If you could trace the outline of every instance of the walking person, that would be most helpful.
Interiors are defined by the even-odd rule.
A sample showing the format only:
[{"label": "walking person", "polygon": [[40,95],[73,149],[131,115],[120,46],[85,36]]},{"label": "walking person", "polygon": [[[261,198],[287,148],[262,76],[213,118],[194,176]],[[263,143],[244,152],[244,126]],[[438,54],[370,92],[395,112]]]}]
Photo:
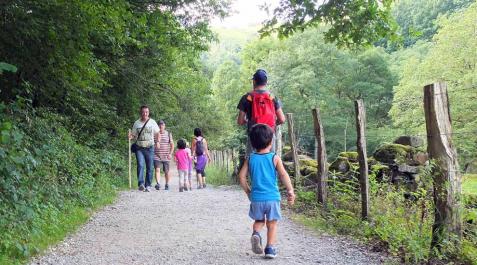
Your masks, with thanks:
[{"label": "walking person", "polygon": [[206,139],[202,136],[202,130],[199,128],[194,128],[194,137],[192,141],[192,151],[194,158],[195,163],[196,161],[196,170],[198,185],[197,189],[206,188],[206,175],[205,170],[207,163],[211,160]]},{"label": "walking person", "polygon": [[[279,99],[272,94],[267,88],[268,78],[266,71],[262,69],[259,69],[254,73],[252,78],[253,90],[243,95],[238,104],[237,108],[239,111],[237,122],[240,125],[247,125],[247,134],[249,134],[251,127],[255,124],[259,123],[266,124],[271,127],[274,132],[277,124],[278,125],[285,123],[285,116],[282,110],[282,105]],[[253,149],[250,142],[250,136],[247,139],[246,158],[252,153]],[[272,152],[275,152],[275,137],[272,141]]]},{"label": "walking person", "polygon": [[184,139],[180,139],[177,143],[177,149],[178,149],[175,154],[175,161],[176,163],[179,176],[179,192],[188,191],[187,185],[187,181],[189,168],[191,157],[189,152],[187,152],[186,147],[186,142]]},{"label": "walking person", "polygon": [[[276,251],[276,243],[278,222],[281,218],[280,204],[281,198],[277,182],[277,173],[282,183],[286,187],[288,203],[292,205],[295,199],[294,189],[291,183],[290,178],[283,165],[281,158],[271,151],[274,131],[268,125],[262,124],[256,124],[251,129],[250,133],[251,145],[256,151],[251,154],[245,161],[243,166],[240,171],[239,176],[240,184],[250,200],[250,204],[249,217],[254,220],[252,236],[251,237],[252,251],[257,254],[261,254],[265,251],[265,258],[275,258],[277,254]],[[266,224],[267,230],[267,243],[264,251],[262,244],[262,240],[260,232]],[[251,186],[246,181],[249,173]]]},{"label": "walking person", "polygon": [[154,152],[154,162],[155,174],[157,183],[155,186],[156,190],[160,190],[160,179],[161,167],[163,171],[165,178],[165,184],[164,189],[169,191],[169,187],[170,173],[169,175],[170,162],[174,149],[172,134],[166,130],[166,126],[164,121],[160,119],[159,124],[159,130],[158,134],[156,138],[156,144]]},{"label": "walking person", "polygon": [[193,159],[192,152],[190,148],[189,142],[186,141],[186,149],[185,149],[187,153],[188,153],[190,158],[188,162],[188,176],[187,174],[188,180],[188,188],[190,192],[192,189],[192,175],[193,163]]},{"label": "walking person", "polygon": [[[140,191],[149,191],[152,183],[153,165],[155,138],[159,132],[159,128],[155,120],[151,119],[149,116],[150,112],[148,106],[144,105],[140,107],[140,119],[136,120],[128,136],[130,140],[134,139],[136,140],[133,146],[132,151],[135,153],[137,161],[137,168],[138,186]],[[144,167],[146,170],[146,175],[144,180]]]}]

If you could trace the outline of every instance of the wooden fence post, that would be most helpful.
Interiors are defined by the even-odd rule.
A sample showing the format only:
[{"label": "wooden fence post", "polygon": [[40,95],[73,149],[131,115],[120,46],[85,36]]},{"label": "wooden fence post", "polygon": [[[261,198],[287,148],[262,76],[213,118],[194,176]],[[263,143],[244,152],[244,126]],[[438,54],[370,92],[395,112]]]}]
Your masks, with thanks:
[{"label": "wooden fence post", "polygon": [[436,248],[447,253],[447,249],[442,249],[442,242],[449,242],[459,250],[461,245],[462,232],[461,189],[461,176],[459,169],[457,158],[457,153],[452,143],[452,139],[451,118],[449,112],[449,104],[447,91],[447,87],[445,83],[435,83],[424,87],[424,107],[425,115],[429,158],[436,164],[432,169],[435,209],[434,222],[432,232],[431,248]]},{"label": "wooden fence post", "polygon": [[226,151],[222,150],[220,152],[221,166],[223,169],[225,166],[224,152]]},{"label": "wooden fence post", "polygon": [[324,208],[326,208],[327,192],[328,169],[327,160],[324,132],[319,108],[314,108],[312,112],[314,122],[315,142],[317,144],[316,149],[316,157],[318,165],[317,178],[318,185],[317,190],[317,198],[318,202],[322,204]]},{"label": "wooden fence post", "polygon": [[275,150],[277,155],[281,158],[282,156],[282,152],[283,148],[282,143],[282,134],[281,125],[277,125],[276,130],[275,136],[276,138],[276,150]]},{"label": "wooden fence post", "polygon": [[357,136],[357,142],[358,156],[360,171],[361,202],[362,210],[361,214],[363,219],[368,219],[369,215],[369,191],[368,168],[367,158],[366,141],[365,131],[366,125],[366,117],[364,104],[362,99],[360,99],[355,101],[356,122]]},{"label": "wooden fence post", "polygon": [[132,189],[132,180],[131,165],[132,161],[131,146],[131,139],[129,139],[129,134],[131,134],[131,129],[129,129],[128,132],[128,171],[129,185],[129,189]]},{"label": "wooden fence post", "polygon": [[235,154],[235,150],[232,148],[231,152],[232,168],[233,171],[232,175],[235,183],[238,183],[238,171]]},{"label": "wooden fence post", "polygon": [[225,151],[226,161],[226,168],[227,176],[230,176],[229,167],[229,158],[230,160],[229,155],[229,150],[227,150]]},{"label": "wooden fence post", "polygon": [[290,140],[291,146],[291,150],[293,158],[294,164],[294,169],[295,181],[294,186],[296,186],[301,181],[300,170],[300,166],[299,162],[297,145],[294,130],[293,114],[291,113],[287,113],[288,132]]}]

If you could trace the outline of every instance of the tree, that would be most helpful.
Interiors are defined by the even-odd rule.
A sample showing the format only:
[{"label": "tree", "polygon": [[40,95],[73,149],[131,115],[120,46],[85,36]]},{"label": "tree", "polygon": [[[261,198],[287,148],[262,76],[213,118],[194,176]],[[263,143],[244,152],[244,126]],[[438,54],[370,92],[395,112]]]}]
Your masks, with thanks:
[{"label": "tree", "polygon": [[453,131],[458,153],[463,165],[476,160],[477,147],[476,138],[470,133],[477,131],[476,115],[477,107],[475,100],[471,100],[475,95],[475,86],[477,82],[477,39],[475,35],[475,18],[477,14],[477,4],[473,3],[470,7],[447,18],[440,19],[438,23],[439,29],[433,39],[434,44],[427,44],[429,51],[423,55],[409,58],[402,68],[402,78],[399,83],[394,89],[394,101],[390,113],[395,127],[406,128],[409,133],[423,134],[425,130],[424,115],[422,105],[422,87],[427,84],[431,84],[437,81],[447,81],[449,92]]},{"label": "tree", "polygon": [[335,42],[340,46],[346,46],[351,47],[355,46],[370,45],[381,38],[386,37],[394,40],[396,37],[395,32],[397,28],[390,13],[392,0],[330,0],[326,1],[302,0],[297,1],[281,0],[280,6],[275,9],[273,18],[264,22],[264,26],[260,31],[263,36],[269,35],[276,32],[280,36],[288,36],[298,31],[302,31],[311,26],[317,26],[323,23],[329,25],[329,28],[324,34],[326,41]]}]

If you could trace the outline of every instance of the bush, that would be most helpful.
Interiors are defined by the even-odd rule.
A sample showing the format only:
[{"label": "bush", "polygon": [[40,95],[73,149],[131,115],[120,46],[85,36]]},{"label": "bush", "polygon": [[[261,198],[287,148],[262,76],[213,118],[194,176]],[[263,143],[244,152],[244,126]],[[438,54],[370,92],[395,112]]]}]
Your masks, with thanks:
[{"label": "bush", "polygon": [[80,216],[86,216],[85,209],[91,209],[111,199],[118,187],[123,186],[127,181],[119,176],[125,171],[125,160],[116,150],[98,149],[93,149],[77,142],[74,135],[66,129],[64,118],[47,112],[26,119],[22,119],[14,115],[5,115],[0,112],[0,176],[0,262],[8,264],[29,257],[45,247],[46,237],[59,233],[69,225],[80,221],[70,220],[65,221],[65,214],[70,213],[73,220],[75,215],[80,220],[86,220]]}]

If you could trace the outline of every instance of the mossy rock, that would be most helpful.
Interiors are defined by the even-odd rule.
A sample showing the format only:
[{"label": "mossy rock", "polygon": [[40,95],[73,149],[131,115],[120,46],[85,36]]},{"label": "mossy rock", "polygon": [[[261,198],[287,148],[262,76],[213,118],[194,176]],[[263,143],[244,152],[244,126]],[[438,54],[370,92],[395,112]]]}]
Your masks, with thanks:
[{"label": "mossy rock", "polygon": [[285,153],[291,151],[291,146],[283,146],[282,148],[282,152]]},{"label": "mossy rock", "polygon": [[306,159],[304,160],[300,160],[300,165],[301,165],[317,168],[318,166],[318,164],[316,160],[312,159]]},{"label": "mossy rock", "polygon": [[338,156],[331,164],[329,168],[330,171],[333,171],[343,173],[343,174],[348,172],[349,170],[350,172],[351,166],[349,160],[345,157]]},{"label": "mossy rock", "polygon": [[[293,161],[293,156],[291,151],[287,151],[289,152],[284,153],[282,157],[283,160],[286,161]],[[312,158],[306,155],[302,154],[299,153],[298,156],[299,161],[304,160],[313,160]]]},{"label": "mossy rock", "polygon": [[412,159],[413,148],[411,146],[407,146],[399,144],[385,144],[380,147],[374,152],[373,157],[378,161],[384,163],[388,163],[392,164],[397,163],[406,163],[407,160]]},{"label": "mossy rock", "polygon": [[316,167],[306,166],[308,165],[304,165],[300,167],[300,171],[301,175],[305,176],[311,174],[311,173],[315,173],[317,172],[317,168]]},{"label": "mossy rock", "polygon": [[396,144],[404,145],[408,146],[417,147],[423,146],[424,142],[422,138],[415,136],[401,136],[394,140],[395,145]]},{"label": "mossy rock", "polygon": [[304,176],[304,178],[311,182],[316,182],[318,177],[317,176],[317,172],[312,172]]},{"label": "mossy rock", "polygon": [[340,152],[338,156],[347,158],[350,162],[357,162],[358,160],[358,153],[356,152]]},{"label": "mossy rock", "polygon": [[295,163],[291,162],[284,161],[283,163],[286,170],[289,174],[294,174],[294,164]]}]

